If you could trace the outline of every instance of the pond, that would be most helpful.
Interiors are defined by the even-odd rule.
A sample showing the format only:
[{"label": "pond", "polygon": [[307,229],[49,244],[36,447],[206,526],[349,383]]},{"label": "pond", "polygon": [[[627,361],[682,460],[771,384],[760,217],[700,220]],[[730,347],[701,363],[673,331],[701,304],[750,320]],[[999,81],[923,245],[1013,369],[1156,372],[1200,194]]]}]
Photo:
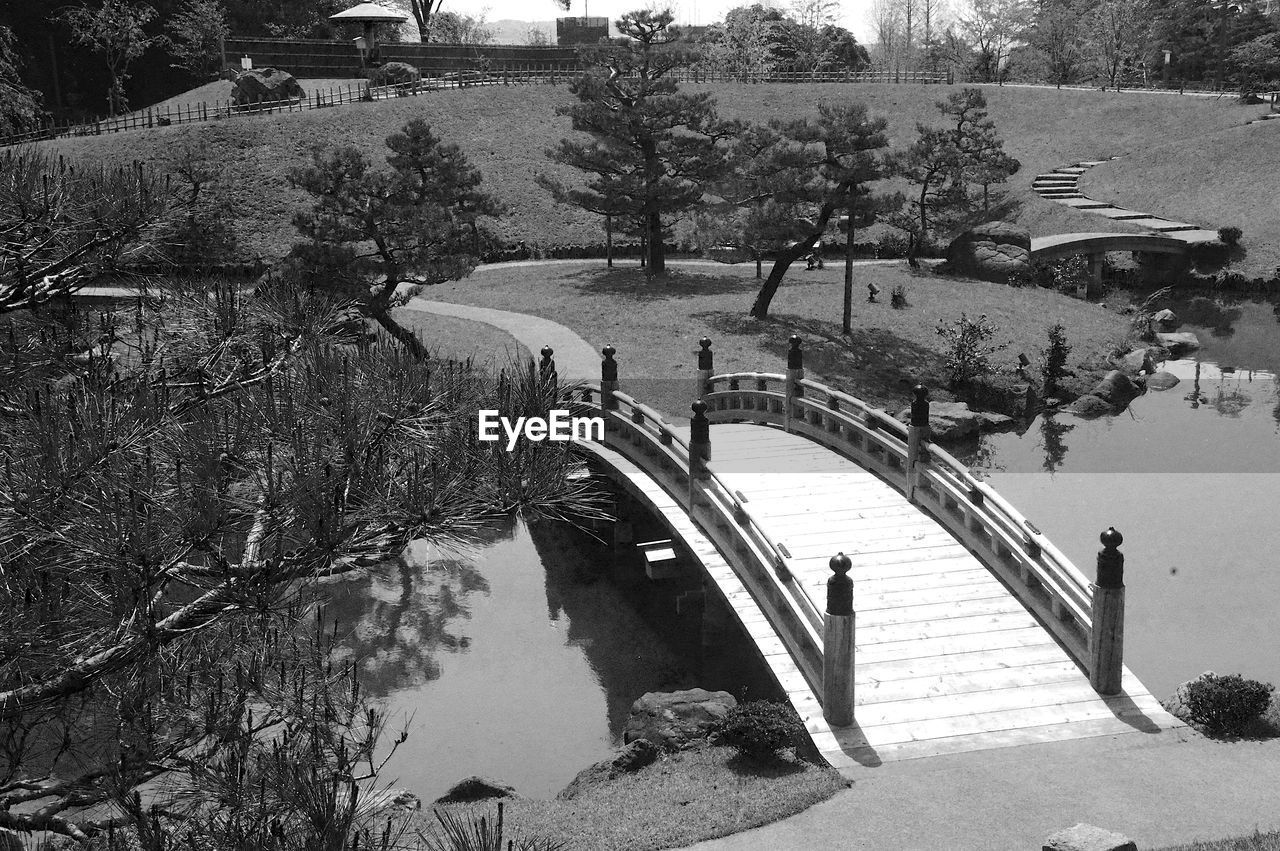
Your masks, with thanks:
[{"label": "pond", "polygon": [[1114,525],[1124,536],[1126,599],[1125,662],[1158,698],[1169,696],[1178,683],[1209,669],[1280,683],[1280,446],[1280,307],[1260,302],[1225,304],[1203,297],[1182,298],[1171,307],[1203,344],[1194,358],[1165,365],[1182,379],[1175,388],[1138,397],[1124,414],[1088,421],[1065,414],[1038,417],[1023,434],[989,435],[964,461],[985,472],[987,480],[1093,579],[1100,531]]},{"label": "pond", "polygon": [[[389,763],[381,779],[431,802],[464,776],[480,775],[511,784],[524,796],[550,799],[584,767],[610,756],[621,743],[629,708],[644,692],[696,687],[727,690],[741,698],[782,698],[745,636],[735,632],[713,649],[703,650],[700,610],[687,604],[677,613],[676,599],[684,592],[702,588],[695,567],[679,580],[649,581],[633,554],[614,561],[613,546],[565,523],[517,523],[472,553],[443,553],[427,545],[414,546],[400,563],[383,572],[332,586],[326,605],[328,614],[351,626],[342,651],[362,659],[367,689],[385,700],[392,719],[410,717],[410,737]],[[637,530],[656,539],[657,528]]]}]

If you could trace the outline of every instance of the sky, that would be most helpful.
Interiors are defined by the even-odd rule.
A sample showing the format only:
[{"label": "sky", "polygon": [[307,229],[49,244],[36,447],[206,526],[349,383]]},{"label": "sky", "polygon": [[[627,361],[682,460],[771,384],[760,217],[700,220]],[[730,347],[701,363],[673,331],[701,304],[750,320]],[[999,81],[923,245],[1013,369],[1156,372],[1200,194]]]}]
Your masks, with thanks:
[{"label": "sky", "polygon": [[[669,5],[675,13],[677,24],[707,25],[723,19],[725,12],[738,6],[750,5],[757,0],[672,0],[668,3],[654,3],[649,0],[572,0],[572,7],[567,13],[553,0],[443,0],[441,8],[463,14],[477,16],[484,11],[487,20],[513,19],[520,20],[548,20],[567,15],[606,16],[614,20],[624,12],[653,5],[661,8]],[[869,22],[871,0],[841,0],[840,24],[854,33],[860,42],[868,43],[871,30]],[[784,10],[790,7],[789,2],[758,0],[763,5],[772,5]]]}]

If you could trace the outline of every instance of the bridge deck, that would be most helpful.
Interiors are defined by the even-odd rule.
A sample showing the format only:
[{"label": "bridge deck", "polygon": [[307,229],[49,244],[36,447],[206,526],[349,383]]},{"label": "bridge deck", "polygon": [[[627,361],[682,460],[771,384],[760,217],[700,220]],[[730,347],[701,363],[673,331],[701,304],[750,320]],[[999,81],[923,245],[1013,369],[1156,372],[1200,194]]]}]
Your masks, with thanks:
[{"label": "bridge deck", "polygon": [[[760,425],[713,424],[711,470],[747,499],[754,518],[794,556],[789,567],[820,607],[824,604],[829,558],[840,550],[852,559],[856,618],[855,725],[829,729],[813,694],[797,670],[793,682],[783,682],[823,754],[837,767],[1021,744],[1182,727],[1126,668],[1123,694],[1105,699],[1095,694],[1080,667],[1003,584],[940,524],[875,475],[803,437]],[[742,610],[744,625],[766,657],[788,652],[761,612],[755,608]]]}]

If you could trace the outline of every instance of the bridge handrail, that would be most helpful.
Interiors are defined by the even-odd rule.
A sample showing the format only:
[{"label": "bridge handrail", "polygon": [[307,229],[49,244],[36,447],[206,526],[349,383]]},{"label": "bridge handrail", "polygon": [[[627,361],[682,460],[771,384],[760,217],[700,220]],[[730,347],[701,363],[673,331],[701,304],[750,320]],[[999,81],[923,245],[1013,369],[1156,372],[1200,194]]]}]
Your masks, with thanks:
[{"label": "bridge handrail", "polygon": [[[873,470],[910,498],[913,464],[919,487],[933,489],[939,511],[934,516],[960,533],[979,536],[993,556],[1007,564],[1012,560],[1027,591],[1018,594],[1031,604],[1038,586],[1047,594],[1047,602],[1036,603],[1054,620],[1053,629],[1083,662],[1088,653],[1087,637],[1092,629],[1092,587],[1074,564],[990,486],[975,477],[966,466],[936,444],[924,440],[915,460],[910,456],[908,427],[890,414],[848,394],[807,378],[796,379],[794,391],[762,388],[767,383],[787,382],[789,377],[776,373],[740,372],[706,377],[706,398],[720,419],[740,413],[778,423],[842,454],[864,455],[876,462]],[[1059,629],[1068,617],[1076,629]],[[750,402],[751,397],[769,400],[763,405]],[[849,443],[848,436],[855,435],[862,443]],[[725,384],[736,380],[739,386],[726,389]]]},{"label": "bridge handrail", "polygon": [[[806,619],[813,628],[820,631],[823,623],[822,613],[801,583],[796,582],[788,565],[789,553],[764,529],[744,503],[742,497],[712,470],[706,469],[706,476],[718,490],[715,500],[738,528],[747,527],[740,533],[751,540],[772,562],[771,566],[780,580],[788,589]],[[659,445],[667,442],[681,450],[670,453],[681,463],[687,476],[691,476],[689,460],[691,455],[689,442],[678,435],[660,412],[622,391],[614,390],[611,397],[630,412],[632,416],[625,416],[619,411],[605,411],[614,414],[634,432],[641,434],[652,440],[656,434]],[[586,387],[593,392],[600,393],[598,382],[585,382]],[[640,414],[643,423],[634,420],[634,414]],[[645,423],[649,428],[634,428]]]}]

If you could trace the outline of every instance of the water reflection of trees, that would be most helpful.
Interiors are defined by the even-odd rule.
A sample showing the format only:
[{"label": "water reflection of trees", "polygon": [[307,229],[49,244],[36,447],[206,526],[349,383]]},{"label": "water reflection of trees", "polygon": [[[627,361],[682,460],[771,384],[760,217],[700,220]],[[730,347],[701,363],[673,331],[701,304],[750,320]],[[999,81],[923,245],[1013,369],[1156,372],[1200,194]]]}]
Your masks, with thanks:
[{"label": "water reflection of trees", "polygon": [[1243,311],[1240,307],[1224,304],[1217,300],[1202,296],[1194,296],[1175,310],[1182,323],[1208,328],[1214,337],[1223,338],[1231,337],[1235,332],[1234,324],[1242,318]]},{"label": "water reflection of trees", "polygon": [[[553,620],[567,619],[567,643],[581,647],[605,695],[610,735],[620,741],[630,707],[646,691],[692,687],[694,672],[688,668],[688,647],[676,647],[665,637],[680,629],[698,647],[697,616],[683,615],[689,623],[661,626],[652,621],[657,617],[676,620],[674,600],[668,591],[661,600],[654,600],[655,590],[641,574],[626,567],[614,570],[612,548],[591,540],[587,534],[562,523],[531,523],[528,531],[544,567],[548,616]],[[606,571],[613,571],[613,577],[606,579]]]},{"label": "water reflection of trees", "polygon": [[[462,626],[470,616],[469,599],[473,593],[489,594],[489,585],[468,554],[440,554],[425,542],[415,542],[400,558],[349,580],[320,586],[317,593],[325,604],[327,620],[338,622],[338,639],[335,659],[358,659],[364,688],[373,696],[383,697],[395,691],[436,679],[442,671],[436,654],[464,649],[471,643]],[[476,544],[490,544],[512,536],[512,525],[481,532]]]},{"label": "water reflection of trees", "polygon": [[1041,445],[1044,452],[1043,470],[1052,474],[1064,463],[1068,448],[1062,438],[1076,427],[1075,425],[1050,415],[1043,415],[1040,421],[1040,427]]}]

